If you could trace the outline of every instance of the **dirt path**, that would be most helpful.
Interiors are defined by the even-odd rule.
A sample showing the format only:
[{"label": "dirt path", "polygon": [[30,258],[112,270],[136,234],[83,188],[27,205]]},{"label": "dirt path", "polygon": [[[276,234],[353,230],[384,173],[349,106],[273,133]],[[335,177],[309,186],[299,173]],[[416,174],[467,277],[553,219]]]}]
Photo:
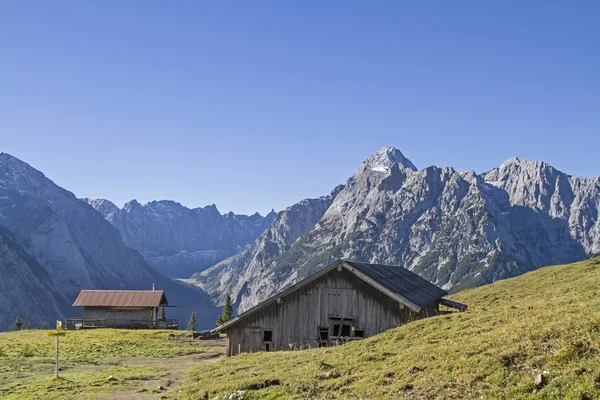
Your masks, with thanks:
[{"label": "dirt path", "polygon": [[[222,351],[216,352],[209,352],[169,358],[145,359],[125,359],[120,362],[120,366],[155,366],[163,370],[167,373],[161,377],[153,377],[142,380],[140,386],[124,389],[101,398],[105,399],[150,399],[161,398],[168,395],[169,398],[178,398],[178,387],[184,382],[184,374],[193,367],[202,363],[214,363],[224,356]],[[159,390],[160,386],[164,390]]]}]

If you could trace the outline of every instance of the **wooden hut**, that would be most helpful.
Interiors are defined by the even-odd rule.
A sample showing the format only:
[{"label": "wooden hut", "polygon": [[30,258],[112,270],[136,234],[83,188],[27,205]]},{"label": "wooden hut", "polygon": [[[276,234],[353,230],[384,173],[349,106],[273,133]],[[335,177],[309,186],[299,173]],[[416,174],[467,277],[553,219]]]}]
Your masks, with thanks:
[{"label": "wooden hut", "polygon": [[73,304],[74,307],[83,307],[83,317],[67,319],[67,328],[92,328],[103,327],[126,328],[178,328],[178,320],[160,319],[160,307],[168,307],[168,300],[163,290],[82,290]]},{"label": "wooden hut", "polygon": [[347,260],[337,260],[321,270],[216,328],[212,332],[224,332],[227,336],[227,356],[247,352],[279,350],[323,346],[369,337],[416,319],[437,315],[440,303],[465,311],[466,306],[443,299],[447,292],[415,274],[401,267],[361,263]]}]

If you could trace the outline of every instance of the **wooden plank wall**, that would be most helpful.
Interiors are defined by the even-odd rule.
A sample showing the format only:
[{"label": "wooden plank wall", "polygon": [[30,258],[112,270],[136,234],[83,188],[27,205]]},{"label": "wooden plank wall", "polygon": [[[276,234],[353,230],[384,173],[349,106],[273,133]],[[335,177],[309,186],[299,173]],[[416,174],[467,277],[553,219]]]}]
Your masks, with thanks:
[{"label": "wooden plank wall", "polygon": [[272,330],[272,343],[269,350],[285,350],[318,346],[319,326],[330,326],[330,315],[353,319],[356,329],[364,329],[364,337],[372,336],[415,319],[437,314],[437,304],[417,314],[367,284],[346,270],[339,271],[335,269],[325,275],[276,302],[245,318],[226,331],[229,342],[227,356],[245,352],[254,352],[263,350],[263,331]]},{"label": "wooden plank wall", "polygon": [[84,308],[83,319],[114,319],[148,321],[152,321],[155,313],[152,307],[146,307],[144,308],[140,307],[128,309],[124,308],[104,307],[86,306]]}]

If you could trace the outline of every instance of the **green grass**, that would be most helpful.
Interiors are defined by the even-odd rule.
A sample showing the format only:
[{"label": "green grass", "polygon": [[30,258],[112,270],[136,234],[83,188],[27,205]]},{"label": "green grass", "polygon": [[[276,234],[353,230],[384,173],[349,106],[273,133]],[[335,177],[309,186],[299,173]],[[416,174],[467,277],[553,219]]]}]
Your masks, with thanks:
[{"label": "green grass", "polygon": [[[469,305],[469,311],[417,321],[365,340],[336,347],[300,351],[245,354],[195,368],[189,372],[179,397],[185,399],[213,398],[239,390],[245,390],[244,399],[259,398],[373,398],[452,399],[475,398],[520,399],[530,398],[567,399],[600,399],[600,258],[569,265],[548,267],[511,279],[456,294],[450,298]],[[542,373],[545,383],[537,389],[534,385],[535,376]]]},{"label": "green grass", "polygon": [[[222,353],[222,341],[199,341],[189,339],[183,331],[138,331],[105,329],[68,332],[61,340],[61,378],[53,379],[54,338],[47,336],[46,331],[20,331],[0,334],[0,399],[151,398],[156,395],[158,382],[169,389],[159,395],[174,399],[202,399],[244,390],[244,399],[261,398],[365,398],[461,399],[466,398],[522,399],[526,398],[593,399],[600,398],[600,258],[564,266],[549,267],[491,285],[462,292],[450,298],[469,304],[469,311],[417,321],[365,340],[336,347],[300,351],[247,354],[193,367],[186,377],[186,383],[176,390],[168,387],[169,379],[202,361],[178,356],[211,357]],[[539,389],[534,387],[535,375],[545,372],[545,383]],[[109,374],[117,378],[115,382],[105,381]]]},{"label": "green grass", "polygon": [[[124,367],[114,366],[90,371],[64,374],[58,378],[39,377],[23,382],[17,380],[1,386],[0,397],[7,399],[32,399],[36,398],[45,399],[86,398],[99,398],[116,393],[124,389],[137,387],[140,381],[162,377],[167,373],[158,367],[132,366]],[[108,376],[119,377],[117,381],[107,381]]]},{"label": "green grass", "polygon": [[[169,357],[200,352],[202,348],[198,347],[198,341],[189,340],[186,332],[181,331],[149,330],[95,329],[86,330],[68,331],[66,335],[60,338],[61,359],[84,359],[89,360],[119,357]],[[0,333],[0,360],[4,358],[12,359],[26,357],[55,357],[55,338],[47,336],[46,331],[36,330]]]},{"label": "green grass", "polygon": [[[95,329],[93,330],[67,331],[66,336],[60,338],[60,378],[54,379],[55,338],[47,336],[47,331],[38,330],[0,333],[0,398],[13,399],[42,399],[101,398],[114,394],[125,393],[122,398],[130,398],[131,392],[136,393],[136,387],[145,382],[158,382],[167,375],[179,359],[169,363],[168,358],[193,354],[208,358],[221,354],[223,345],[217,341],[201,341],[192,339],[184,332],[172,331]],[[113,382],[106,381],[108,376],[114,376],[118,380]]]}]

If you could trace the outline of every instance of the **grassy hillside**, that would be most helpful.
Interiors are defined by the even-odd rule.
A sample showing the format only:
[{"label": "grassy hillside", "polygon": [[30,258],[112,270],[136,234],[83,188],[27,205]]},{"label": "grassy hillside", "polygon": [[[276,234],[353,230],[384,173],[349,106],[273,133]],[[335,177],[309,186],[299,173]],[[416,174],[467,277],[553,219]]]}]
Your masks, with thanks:
[{"label": "grassy hillside", "polygon": [[[46,399],[155,398],[188,399],[211,399],[242,390],[244,399],[259,398],[383,398],[441,399],[484,398],[543,398],[600,399],[600,258],[585,262],[546,268],[488,286],[465,291],[450,298],[469,304],[469,312],[436,317],[411,323],[369,339],[336,347],[301,351],[248,354],[213,362],[223,354],[223,341],[200,341],[189,339],[184,332],[110,330],[69,331],[61,341],[61,379],[53,379],[54,340],[43,331],[27,331],[0,333],[0,398],[15,399],[42,398]],[[544,374],[544,384],[536,389],[533,382],[537,374]],[[107,376],[113,376],[118,380],[107,382]]]},{"label": "grassy hillside", "polygon": [[[25,399],[42,398],[46,399],[117,398],[133,398],[157,392],[158,385],[165,387],[160,392],[168,392],[170,386],[176,384],[180,375],[192,366],[223,354],[223,341],[200,341],[189,338],[186,332],[100,329],[96,330],[67,331],[67,335],[60,338],[60,379],[53,379],[54,371],[55,339],[48,336],[46,331],[38,330],[0,333],[0,399]],[[116,377],[115,381],[107,382],[109,376]]]},{"label": "grassy hillside", "polygon": [[[366,340],[332,348],[239,355],[213,364],[196,367],[189,373],[178,397],[188,399],[211,398],[243,389],[245,398],[406,398],[419,399],[508,398],[512,399],[531,398],[600,399],[600,258],[569,265],[544,268],[519,277],[459,293],[450,298],[469,305],[469,312],[436,317],[411,323]],[[534,381],[537,374],[543,374],[544,383],[536,389]]]}]

